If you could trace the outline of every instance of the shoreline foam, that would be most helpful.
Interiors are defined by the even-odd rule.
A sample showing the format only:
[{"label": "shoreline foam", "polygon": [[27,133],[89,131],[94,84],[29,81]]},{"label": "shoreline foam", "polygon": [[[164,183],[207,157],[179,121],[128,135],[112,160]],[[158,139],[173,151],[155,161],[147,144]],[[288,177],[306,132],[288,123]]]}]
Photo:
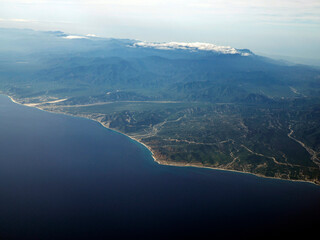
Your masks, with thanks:
[{"label": "shoreline foam", "polygon": [[132,140],[137,142],[142,145],[149,150],[154,161],[160,165],[178,167],[185,167],[202,168],[221,171],[232,172],[243,174],[247,174],[262,178],[269,179],[294,182],[305,183],[310,183],[317,186],[320,186],[320,185],[315,182],[311,181],[303,180],[287,179],[275,177],[270,177],[258,174],[236,170],[229,169],[217,168],[206,166],[199,164],[182,163],[157,160],[154,152],[151,147],[150,147],[144,143],[137,139],[117,130],[113,129],[112,129],[107,126],[101,121],[97,119],[90,118],[86,116],[68,114],[68,113],[61,112],[57,112],[45,110],[37,106],[33,106],[26,104],[21,103],[17,101],[12,97],[8,95],[1,93],[6,96],[14,103],[28,107],[35,108],[45,112],[58,114],[62,114],[68,116],[83,118],[94,121],[98,123],[103,127],[107,129],[123,135],[131,139]]}]

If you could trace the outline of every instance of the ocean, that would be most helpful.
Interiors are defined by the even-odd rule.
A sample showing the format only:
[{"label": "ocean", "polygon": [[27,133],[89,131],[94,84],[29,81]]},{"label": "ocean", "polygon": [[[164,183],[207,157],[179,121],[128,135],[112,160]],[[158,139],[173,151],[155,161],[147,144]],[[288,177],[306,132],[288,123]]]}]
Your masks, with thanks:
[{"label": "ocean", "polygon": [[232,238],[269,236],[277,236],[281,234],[296,236],[296,234],[316,232],[320,214],[320,187],[310,183],[261,178],[253,175],[226,171],[188,167],[162,166],[153,161],[150,151],[140,144],[122,134],[109,130],[92,120],[51,113],[13,103],[8,97],[0,94],[0,239],[182,239],[188,237],[195,239],[212,239],[216,237]]}]

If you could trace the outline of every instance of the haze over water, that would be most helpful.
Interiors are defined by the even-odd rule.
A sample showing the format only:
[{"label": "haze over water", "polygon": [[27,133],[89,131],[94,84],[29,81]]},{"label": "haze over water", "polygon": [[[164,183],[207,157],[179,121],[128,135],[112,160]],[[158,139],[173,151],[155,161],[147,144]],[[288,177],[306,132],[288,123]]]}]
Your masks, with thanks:
[{"label": "haze over water", "polygon": [[261,234],[271,234],[277,230],[285,232],[307,231],[313,229],[320,216],[320,187],[312,184],[261,178],[252,175],[214,170],[195,168],[162,166],[155,163],[147,149],[123,135],[104,128],[96,122],[85,119],[50,113],[12,103],[6,96],[0,94],[0,239],[99,239],[129,237],[173,238],[184,236],[198,237],[205,236],[235,236]]}]

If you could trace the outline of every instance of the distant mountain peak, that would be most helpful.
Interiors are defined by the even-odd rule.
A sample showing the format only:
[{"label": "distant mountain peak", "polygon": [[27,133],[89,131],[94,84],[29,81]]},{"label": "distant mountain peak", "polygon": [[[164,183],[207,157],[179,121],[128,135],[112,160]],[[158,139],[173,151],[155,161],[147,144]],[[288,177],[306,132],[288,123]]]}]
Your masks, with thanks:
[{"label": "distant mountain peak", "polygon": [[220,46],[213,44],[209,43],[195,42],[188,43],[184,42],[167,42],[163,43],[151,42],[137,42],[132,45],[135,47],[151,48],[163,50],[179,50],[200,51],[207,51],[214,52],[220,54],[238,54],[243,56],[247,56],[252,55],[252,52],[251,52],[247,50],[241,50],[227,46]]}]

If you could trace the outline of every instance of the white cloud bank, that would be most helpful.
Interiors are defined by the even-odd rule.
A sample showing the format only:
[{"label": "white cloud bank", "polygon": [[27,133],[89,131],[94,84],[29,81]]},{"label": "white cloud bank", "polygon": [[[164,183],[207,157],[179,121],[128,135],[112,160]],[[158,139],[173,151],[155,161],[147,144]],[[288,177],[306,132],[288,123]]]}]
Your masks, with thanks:
[{"label": "white cloud bank", "polygon": [[243,56],[248,56],[251,54],[241,52],[238,50],[229,46],[218,46],[214,44],[208,43],[194,42],[192,43],[178,42],[158,43],[146,42],[139,42],[134,44],[135,47],[139,47],[152,48],[164,50],[172,50],[179,49],[183,50],[200,51],[210,51],[222,54],[239,54]]},{"label": "white cloud bank", "polygon": [[87,39],[88,37],[83,36],[69,35],[68,36],[64,36],[63,38],[68,39]]},{"label": "white cloud bank", "polygon": [[95,38],[98,36],[94,34],[86,34],[85,36],[77,35],[70,35],[62,37],[62,38],[69,39],[84,39]]}]

